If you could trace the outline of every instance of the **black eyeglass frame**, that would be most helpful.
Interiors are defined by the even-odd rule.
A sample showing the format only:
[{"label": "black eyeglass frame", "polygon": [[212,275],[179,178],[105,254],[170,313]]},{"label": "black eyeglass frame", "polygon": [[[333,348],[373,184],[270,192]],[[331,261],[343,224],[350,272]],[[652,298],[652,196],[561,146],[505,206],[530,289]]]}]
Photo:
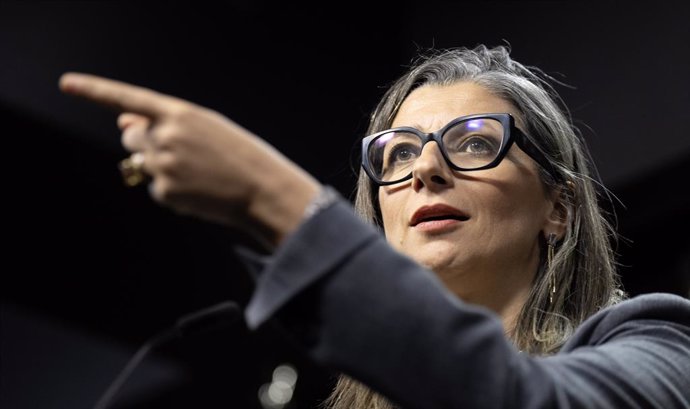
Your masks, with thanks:
[{"label": "black eyeglass frame", "polygon": [[[436,142],[446,162],[450,168],[459,171],[473,171],[487,169],[498,166],[514,143],[541,166],[556,180],[561,180],[553,165],[546,157],[527,137],[520,129],[516,127],[514,117],[507,113],[489,113],[487,114],[477,114],[455,118],[443,127],[435,132],[425,133],[413,127],[398,127],[384,130],[365,137],[362,141],[362,167],[373,182],[380,186],[395,184],[408,180],[412,177],[412,171],[403,178],[392,181],[384,181],[376,177],[372,169],[368,153],[369,145],[383,135],[392,132],[406,132],[414,134],[419,137],[422,142],[421,148],[430,141]],[[443,143],[443,135],[451,128],[461,122],[471,121],[475,119],[492,119],[501,123],[504,130],[504,139],[501,149],[494,160],[483,166],[475,168],[463,168],[455,165],[449,158]]]}]

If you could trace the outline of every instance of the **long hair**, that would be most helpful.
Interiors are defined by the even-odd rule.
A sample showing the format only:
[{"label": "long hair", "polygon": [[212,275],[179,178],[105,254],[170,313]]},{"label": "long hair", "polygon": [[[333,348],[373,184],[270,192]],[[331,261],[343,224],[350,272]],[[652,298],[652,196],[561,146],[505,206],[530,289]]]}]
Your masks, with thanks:
[{"label": "long hair", "polygon": [[[515,346],[524,352],[539,355],[556,353],[576,327],[595,312],[624,298],[617,273],[613,247],[617,235],[599,200],[611,197],[598,179],[593,163],[581,135],[573,123],[569,111],[551,84],[554,80],[538,68],[526,66],[510,58],[510,49],[504,45],[491,48],[481,45],[472,49],[460,48],[427,51],[418,57],[407,72],[386,91],[370,118],[367,134],[389,128],[403,101],[414,89],[427,84],[448,85],[461,81],[476,83],[516,107],[523,120],[527,136],[545,155],[559,174],[560,183],[540,167],[540,177],[547,191],[559,190],[562,203],[567,210],[568,226],[565,235],[558,244],[552,260],[546,263],[546,242],[541,243],[541,265],[510,337]],[[355,380],[343,375],[325,405],[331,408],[393,408],[391,403]],[[355,207],[359,215],[373,224],[381,226],[381,216],[377,196],[378,190],[365,173],[360,171],[355,198]],[[556,292],[551,294],[555,283]]]}]

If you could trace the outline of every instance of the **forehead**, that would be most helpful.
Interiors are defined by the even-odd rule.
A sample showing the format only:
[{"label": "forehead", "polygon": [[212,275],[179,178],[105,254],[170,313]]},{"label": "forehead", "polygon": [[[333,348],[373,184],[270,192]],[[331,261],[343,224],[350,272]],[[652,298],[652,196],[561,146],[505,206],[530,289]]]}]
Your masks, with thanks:
[{"label": "forehead", "polygon": [[516,108],[508,101],[495,95],[482,86],[471,82],[459,82],[449,85],[426,85],[418,88],[411,92],[403,102],[393,122],[391,127],[406,126],[411,126],[426,132],[438,130],[453,119],[461,116],[485,113],[511,113],[516,119],[517,124],[521,125],[521,118]]}]

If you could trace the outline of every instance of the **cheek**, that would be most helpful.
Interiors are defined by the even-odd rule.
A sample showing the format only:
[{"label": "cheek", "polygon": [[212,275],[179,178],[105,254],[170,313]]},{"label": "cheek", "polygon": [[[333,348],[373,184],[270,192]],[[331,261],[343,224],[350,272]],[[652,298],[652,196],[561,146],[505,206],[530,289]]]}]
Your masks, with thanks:
[{"label": "cheek", "polygon": [[398,242],[400,233],[401,219],[401,213],[403,209],[403,200],[397,197],[398,195],[391,195],[384,193],[380,193],[378,197],[384,231],[385,235],[389,242],[394,243]]},{"label": "cheek", "polygon": [[479,207],[487,216],[490,228],[502,230],[506,233],[532,235],[540,230],[544,220],[546,201],[542,187],[528,183],[516,182],[497,188],[482,192],[476,192]]}]

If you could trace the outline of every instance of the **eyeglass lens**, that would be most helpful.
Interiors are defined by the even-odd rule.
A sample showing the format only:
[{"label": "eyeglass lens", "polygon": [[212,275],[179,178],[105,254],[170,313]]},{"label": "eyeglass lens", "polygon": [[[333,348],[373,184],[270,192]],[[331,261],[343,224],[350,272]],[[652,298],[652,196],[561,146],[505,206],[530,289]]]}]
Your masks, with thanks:
[{"label": "eyeglass lens", "polygon": [[[457,167],[467,170],[483,167],[495,160],[501,150],[505,132],[502,123],[497,120],[489,118],[478,118],[459,122],[446,130],[442,137],[442,149],[451,163]],[[387,182],[403,179],[412,171],[413,164],[421,154],[423,141],[416,133],[404,131],[393,131],[381,135],[370,143],[367,154],[371,169],[378,179]]]}]

